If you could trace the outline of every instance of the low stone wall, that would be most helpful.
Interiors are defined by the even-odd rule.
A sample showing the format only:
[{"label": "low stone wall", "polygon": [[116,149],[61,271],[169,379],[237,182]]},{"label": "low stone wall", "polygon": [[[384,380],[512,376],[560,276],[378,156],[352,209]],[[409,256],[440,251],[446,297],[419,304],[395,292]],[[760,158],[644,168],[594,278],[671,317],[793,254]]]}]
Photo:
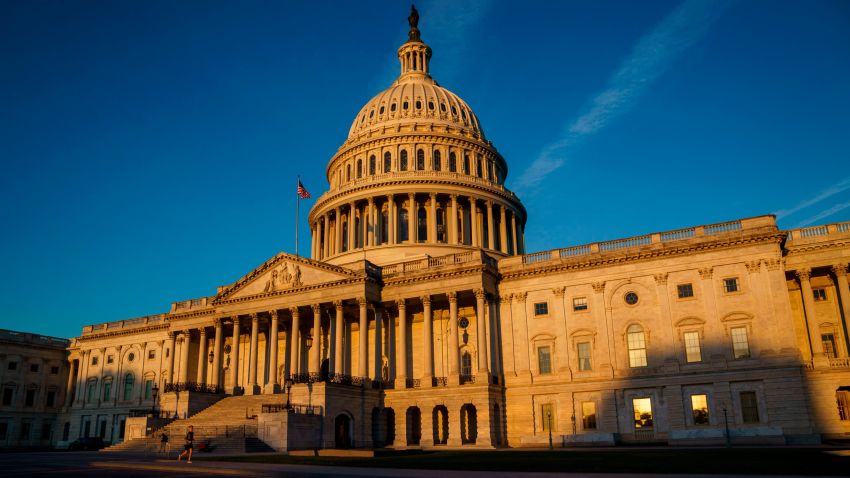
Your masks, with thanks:
[{"label": "low stone wall", "polygon": [[160,428],[170,422],[170,419],[146,417],[128,417],[125,422],[125,440],[131,440],[143,438],[152,431]]},{"label": "low stone wall", "polygon": [[215,403],[222,399],[224,395],[187,391],[179,392],[174,392],[162,393],[160,401],[160,409],[169,414],[177,413],[180,419],[193,415]]},{"label": "low stone wall", "polygon": [[281,412],[277,413],[261,413],[258,417],[258,438],[277,451],[284,452],[292,450],[301,450],[318,449],[322,447],[323,416],[294,413]]}]

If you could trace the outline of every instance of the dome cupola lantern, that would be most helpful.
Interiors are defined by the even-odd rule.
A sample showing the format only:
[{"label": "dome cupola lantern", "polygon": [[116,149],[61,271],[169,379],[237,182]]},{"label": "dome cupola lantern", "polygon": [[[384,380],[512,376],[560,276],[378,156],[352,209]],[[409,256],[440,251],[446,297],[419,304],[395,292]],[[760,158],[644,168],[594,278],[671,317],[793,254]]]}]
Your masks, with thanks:
[{"label": "dome cupola lantern", "polygon": [[431,49],[425,43],[421,41],[420,32],[418,28],[419,15],[414,5],[411,5],[411,13],[408,19],[410,27],[408,34],[408,41],[401,46],[398,50],[398,56],[401,66],[401,75],[400,80],[407,75],[415,75],[424,76],[430,78],[429,73],[429,63],[431,55]]}]

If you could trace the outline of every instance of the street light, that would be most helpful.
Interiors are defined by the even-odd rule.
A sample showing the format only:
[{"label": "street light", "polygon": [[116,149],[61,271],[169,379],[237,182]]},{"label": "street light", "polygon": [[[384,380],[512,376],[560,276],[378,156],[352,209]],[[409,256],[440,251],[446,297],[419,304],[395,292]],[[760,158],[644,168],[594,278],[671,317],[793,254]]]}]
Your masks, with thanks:
[{"label": "street light", "polygon": [[549,449],[552,450],[553,448],[552,425],[551,414],[551,411],[547,411],[548,430],[549,434]]},{"label": "street light", "polygon": [[154,385],[151,391],[152,391],[152,398],[153,396],[151,414],[153,415],[155,412],[156,402],[159,390],[158,386],[155,383]]},{"label": "street light", "polygon": [[212,364],[214,360],[214,352],[212,351],[210,351],[208,355],[208,360],[209,364]]},{"label": "street light", "polygon": [[291,409],[290,394],[291,388],[293,384],[293,381],[291,377],[287,377],[284,382],[284,385],[286,389],[287,396],[287,400],[285,408],[288,410]]},{"label": "street light", "polygon": [[306,346],[308,349],[312,347],[313,342],[313,338],[312,335],[308,334],[305,340]]},{"label": "street light", "polygon": [[724,405],[723,410],[724,414],[725,430],[726,446],[727,448],[731,447],[731,443],[729,433],[729,428],[728,417],[727,406],[725,402]]}]

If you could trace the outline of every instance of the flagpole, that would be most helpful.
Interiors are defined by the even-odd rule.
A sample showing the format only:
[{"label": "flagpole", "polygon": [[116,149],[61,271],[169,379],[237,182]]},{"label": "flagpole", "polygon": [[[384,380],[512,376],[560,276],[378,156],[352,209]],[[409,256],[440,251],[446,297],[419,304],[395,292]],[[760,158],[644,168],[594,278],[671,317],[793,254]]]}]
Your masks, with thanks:
[{"label": "flagpole", "polygon": [[297,189],[300,184],[300,175],[297,176],[296,197],[296,213],[295,236],[295,256],[298,257],[298,227],[299,219],[300,199],[300,195],[297,190]]}]

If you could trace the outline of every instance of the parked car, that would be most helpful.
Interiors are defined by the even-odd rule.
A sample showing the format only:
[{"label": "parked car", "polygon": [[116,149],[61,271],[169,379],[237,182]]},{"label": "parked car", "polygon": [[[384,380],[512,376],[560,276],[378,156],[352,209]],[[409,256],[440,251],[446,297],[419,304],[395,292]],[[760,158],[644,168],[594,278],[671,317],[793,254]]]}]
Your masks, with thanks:
[{"label": "parked car", "polygon": [[77,451],[82,450],[100,450],[106,446],[102,438],[98,437],[84,437],[76,440],[69,445],[69,450],[73,450]]}]

